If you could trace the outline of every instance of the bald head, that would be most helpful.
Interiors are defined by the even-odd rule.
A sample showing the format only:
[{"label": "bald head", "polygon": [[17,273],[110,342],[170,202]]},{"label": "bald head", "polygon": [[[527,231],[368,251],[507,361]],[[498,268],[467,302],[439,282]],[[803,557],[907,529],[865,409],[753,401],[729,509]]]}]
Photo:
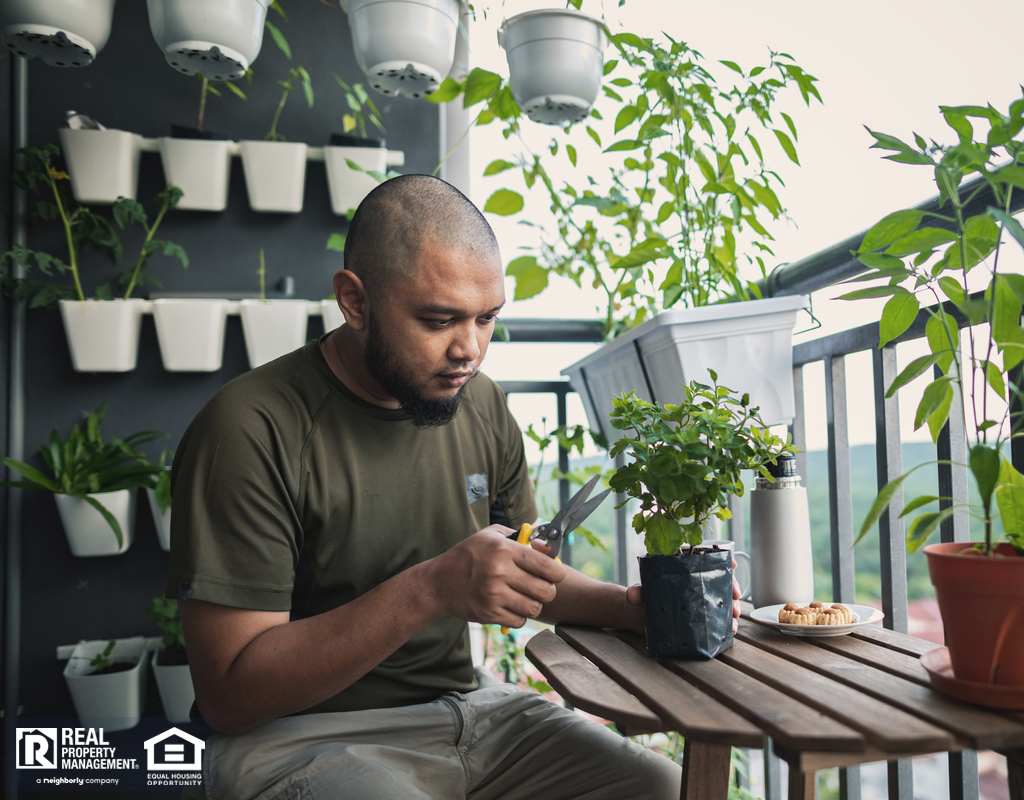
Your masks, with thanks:
[{"label": "bald head", "polygon": [[418,254],[421,244],[428,239],[444,248],[468,253],[476,259],[500,261],[497,241],[490,226],[479,210],[458,190],[442,180],[426,175],[403,175],[380,184],[361,202],[350,224],[344,251],[345,268],[359,276],[372,300],[396,282],[409,279],[415,274]]}]

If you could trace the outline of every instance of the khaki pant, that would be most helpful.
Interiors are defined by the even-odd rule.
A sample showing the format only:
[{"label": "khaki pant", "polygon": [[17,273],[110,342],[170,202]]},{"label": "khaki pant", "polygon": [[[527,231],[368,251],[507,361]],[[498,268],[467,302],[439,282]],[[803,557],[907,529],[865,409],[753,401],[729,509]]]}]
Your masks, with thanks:
[{"label": "khaki pant", "polygon": [[263,800],[382,800],[419,798],[435,800],[561,800],[565,798],[666,799],[679,797],[681,777],[679,766],[536,694],[523,692],[478,671],[482,687],[466,695],[452,692],[430,703],[394,709],[302,715],[275,720],[236,736],[211,736],[203,757],[207,799],[256,798]]}]

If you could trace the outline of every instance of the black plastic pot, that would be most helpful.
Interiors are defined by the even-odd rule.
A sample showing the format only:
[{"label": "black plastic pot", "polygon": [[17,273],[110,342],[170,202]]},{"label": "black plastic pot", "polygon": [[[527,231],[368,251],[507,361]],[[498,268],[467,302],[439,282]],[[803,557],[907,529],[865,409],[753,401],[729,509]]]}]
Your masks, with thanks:
[{"label": "black plastic pot", "polygon": [[639,557],[639,562],[645,613],[647,651],[652,657],[707,660],[733,645],[732,619],[733,587],[732,553],[725,550],[700,550],[680,555]]},{"label": "black plastic pot", "polygon": [[329,143],[332,146],[353,147],[382,148],[386,147],[386,140],[382,138],[365,138],[345,134],[331,133]]}]

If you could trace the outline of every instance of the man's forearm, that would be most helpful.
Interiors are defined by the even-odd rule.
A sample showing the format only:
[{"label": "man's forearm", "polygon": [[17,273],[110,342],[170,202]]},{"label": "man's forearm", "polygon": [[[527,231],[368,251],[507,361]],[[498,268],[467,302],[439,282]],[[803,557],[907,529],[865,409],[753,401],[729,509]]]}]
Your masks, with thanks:
[{"label": "man's forearm", "polygon": [[628,602],[625,587],[591,578],[571,568],[566,568],[566,578],[559,584],[555,599],[545,605],[539,620],[548,623],[568,623],[594,627],[607,627],[643,631],[643,610]]}]

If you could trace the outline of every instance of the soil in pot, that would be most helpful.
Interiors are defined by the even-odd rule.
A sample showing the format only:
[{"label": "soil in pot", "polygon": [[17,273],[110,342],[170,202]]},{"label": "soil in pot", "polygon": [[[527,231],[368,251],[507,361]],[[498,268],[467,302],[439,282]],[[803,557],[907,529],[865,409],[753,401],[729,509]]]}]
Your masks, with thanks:
[{"label": "soil in pot", "polygon": [[386,147],[386,140],[382,138],[364,138],[345,134],[331,133],[329,142],[330,146],[350,147],[382,148]]},{"label": "soil in pot", "polygon": [[645,610],[647,652],[653,657],[707,660],[733,645],[732,616],[733,586],[732,553],[726,550],[694,548],[686,554],[662,556],[648,556],[639,558],[641,580]]},{"label": "soil in pot", "polygon": [[171,138],[203,140],[226,140],[227,137],[223,134],[215,131],[197,129],[197,128],[172,124],[171,127]]},{"label": "soil in pot", "polygon": [[179,666],[188,664],[188,656],[185,650],[175,646],[165,646],[159,650],[157,662],[159,666]]},{"label": "soil in pot", "polygon": [[88,674],[94,676],[111,674],[128,671],[134,668],[137,664],[139,660],[119,660],[111,662],[108,666],[96,670]]}]

